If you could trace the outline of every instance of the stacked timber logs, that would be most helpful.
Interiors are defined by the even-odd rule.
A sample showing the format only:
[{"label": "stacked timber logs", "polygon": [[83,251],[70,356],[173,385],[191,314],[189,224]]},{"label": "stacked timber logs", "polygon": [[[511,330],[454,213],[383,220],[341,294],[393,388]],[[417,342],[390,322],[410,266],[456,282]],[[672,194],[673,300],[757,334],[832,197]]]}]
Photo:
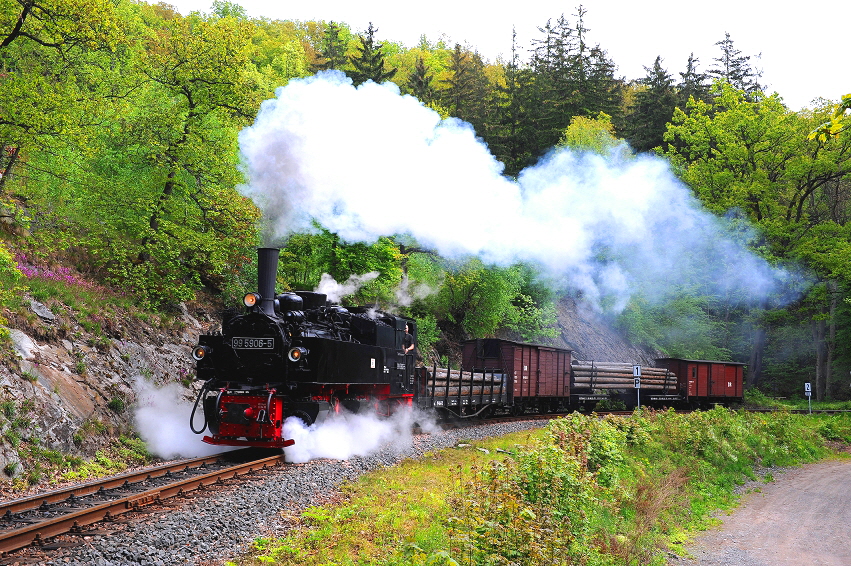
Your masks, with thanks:
[{"label": "stacked timber logs", "polygon": [[[573,361],[572,370],[573,375],[572,386],[576,388],[607,389],[619,389],[634,388],[633,365],[628,363],[606,362],[581,362]],[[677,387],[677,378],[675,374],[664,368],[645,367],[641,366],[641,388],[654,390],[675,391]]]},{"label": "stacked timber logs", "polygon": [[439,397],[454,396],[499,395],[506,391],[507,383],[502,373],[461,371],[457,370],[448,370],[444,368],[437,368],[428,372],[425,393],[430,396]]}]

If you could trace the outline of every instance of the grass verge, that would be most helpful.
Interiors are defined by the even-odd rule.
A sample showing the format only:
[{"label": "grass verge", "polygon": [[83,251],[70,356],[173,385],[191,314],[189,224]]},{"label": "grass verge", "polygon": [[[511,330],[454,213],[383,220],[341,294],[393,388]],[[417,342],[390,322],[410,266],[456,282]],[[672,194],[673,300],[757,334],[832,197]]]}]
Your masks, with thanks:
[{"label": "grass verge", "polygon": [[286,536],[256,539],[254,552],[229,564],[422,564],[664,564],[668,553],[682,553],[690,534],[711,524],[710,512],[732,507],[737,499],[733,489],[749,480],[761,481],[757,468],[770,479],[772,469],[810,462],[830,455],[826,440],[851,441],[851,417],[843,415],[826,417],[780,413],[758,414],[717,409],[685,415],[666,412],[640,412],[629,418],[617,417],[595,418],[576,414],[550,423],[545,429],[471,443],[466,447],[445,450],[396,467],[371,473],[344,487],[338,497],[301,513],[282,517],[289,526]]}]

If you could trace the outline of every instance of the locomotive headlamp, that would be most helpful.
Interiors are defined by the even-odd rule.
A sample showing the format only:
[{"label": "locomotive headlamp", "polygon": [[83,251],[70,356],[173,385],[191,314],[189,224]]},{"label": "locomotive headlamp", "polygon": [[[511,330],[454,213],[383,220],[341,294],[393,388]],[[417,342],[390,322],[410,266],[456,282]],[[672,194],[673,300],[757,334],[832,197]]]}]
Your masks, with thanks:
[{"label": "locomotive headlamp", "polygon": [[260,300],[259,294],[252,292],[245,294],[243,301],[244,305],[249,308],[255,306]]},{"label": "locomotive headlamp", "polygon": [[300,347],[294,347],[289,350],[287,358],[292,362],[300,361],[303,357],[307,355],[308,353],[307,349]]},{"label": "locomotive headlamp", "polygon": [[200,345],[195,347],[192,354],[193,358],[197,361],[201,360],[211,352],[211,350],[208,346]]}]

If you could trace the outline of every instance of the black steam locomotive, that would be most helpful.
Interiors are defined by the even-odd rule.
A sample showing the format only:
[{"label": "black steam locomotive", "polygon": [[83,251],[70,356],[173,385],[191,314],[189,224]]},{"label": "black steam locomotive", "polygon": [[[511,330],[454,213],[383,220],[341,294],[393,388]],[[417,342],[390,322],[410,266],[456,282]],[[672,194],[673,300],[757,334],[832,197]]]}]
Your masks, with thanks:
[{"label": "black steam locomotive", "polygon": [[[308,425],[343,407],[354,413],[367,408],[386,415],[398,407],[412,405],[414,397],[414,355],[403,351],[407,333],[416,341],[416,326],[413,320],[364,307],[350,308],[327,304],[326,294],[308,292],[275,294],[275,283],[279,249],[262,247],[258,252],[258,292],[247,293],[244,298],[245,312],[225,319],[220,333],[201,335],[192,355],[197,362],[197,378],[205,382],[193,409],[191,427],[199,435],[208,427],[211,434],[202,440],[214,445],[284,447],[294,443],[282,434],[283,423],[289,416],[297,416]],[[193,424],[199,404],[203,405],[205,425],[198,431]]]}]

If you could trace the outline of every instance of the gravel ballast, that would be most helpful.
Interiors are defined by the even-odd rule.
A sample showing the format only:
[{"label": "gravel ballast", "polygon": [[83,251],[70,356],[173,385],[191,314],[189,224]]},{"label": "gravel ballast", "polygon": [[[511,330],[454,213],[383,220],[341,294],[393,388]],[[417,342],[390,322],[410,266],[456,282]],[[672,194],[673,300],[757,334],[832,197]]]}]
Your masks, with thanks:
[{"label": "gravel ballast", "polygon": [[109,535],[87,537],[84,545],[59,550],[50,554],[44,564],[57,566],[78,565],[84,566],[203,564],[218,564],[244,553],[256,537],[282,532],[281,513],[296,514],[311,505],[327,499],[344,483],[372,470],[394,465],[407,458],[418,458],[425,453],[454,446],[464,440],[475,440],[544,426],[547,421],[522,421],[518,422],[490,424],[414,436],[411,443],[403,448],[386,445],[371,455],[353,457],[347,460],[316,460],[302,464],[288,464],[280,469],[257,475],[238,486],[204,496],[197,496],[172,512],[156,514],[129,521],[120,532]]}]

